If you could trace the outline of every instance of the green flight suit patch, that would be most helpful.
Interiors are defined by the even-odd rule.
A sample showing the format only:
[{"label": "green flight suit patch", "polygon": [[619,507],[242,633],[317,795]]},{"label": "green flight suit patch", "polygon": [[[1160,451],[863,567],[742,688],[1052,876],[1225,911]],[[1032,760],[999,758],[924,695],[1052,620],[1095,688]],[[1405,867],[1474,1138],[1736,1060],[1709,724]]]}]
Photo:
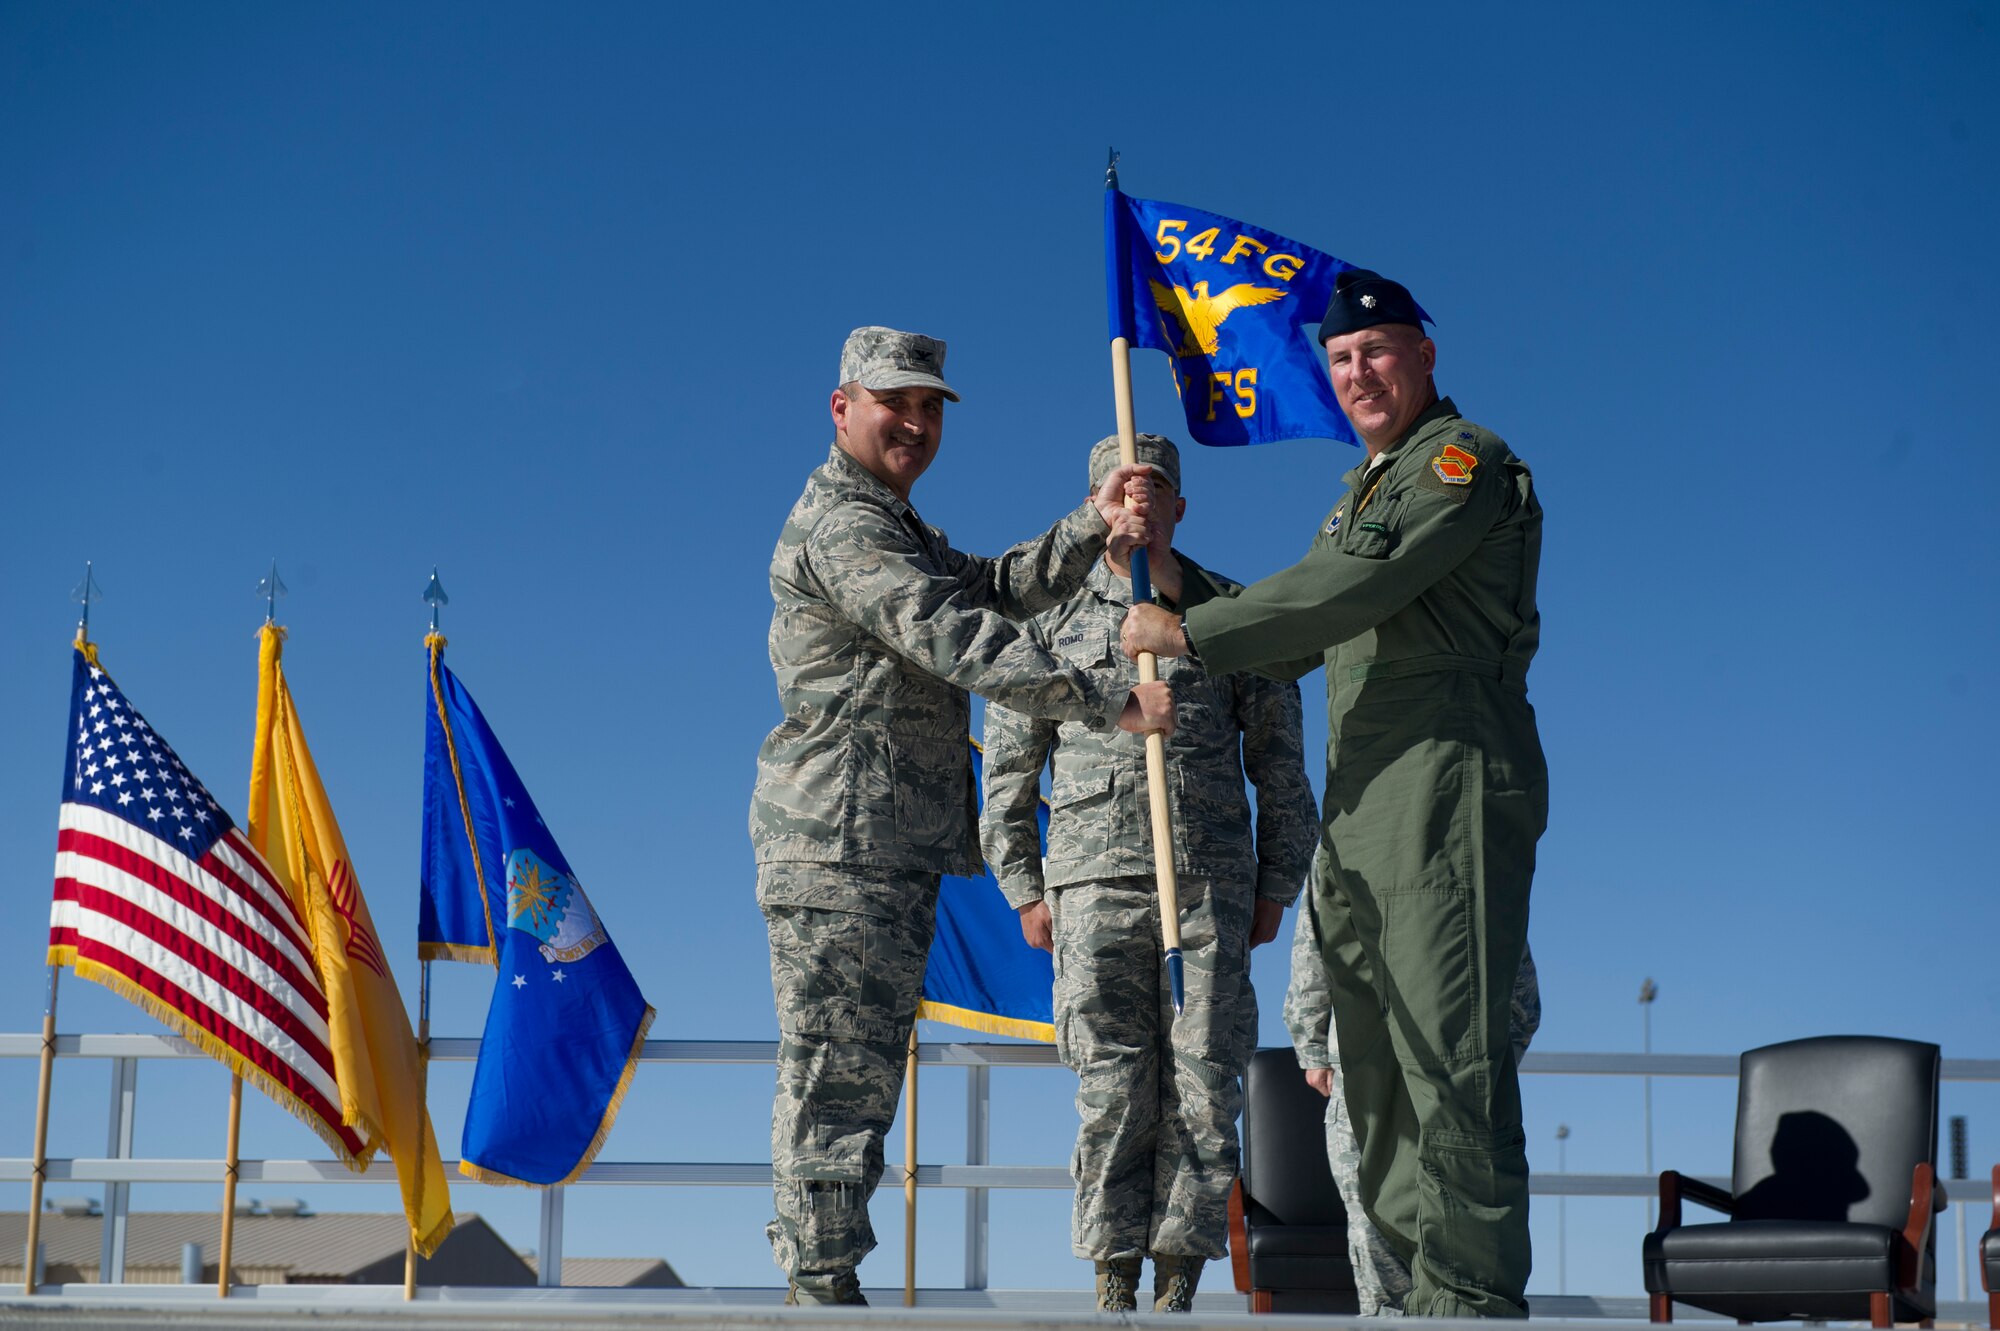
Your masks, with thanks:
[{"label": "green flight suit patch", "polygon": [[1442,450],[1416,471],[1414,482],[1417,487],[1444,495],[1455,503],[1463,504],[1470,495],[1480,461],[1476,455],[1454,444],[1446,444]]}]

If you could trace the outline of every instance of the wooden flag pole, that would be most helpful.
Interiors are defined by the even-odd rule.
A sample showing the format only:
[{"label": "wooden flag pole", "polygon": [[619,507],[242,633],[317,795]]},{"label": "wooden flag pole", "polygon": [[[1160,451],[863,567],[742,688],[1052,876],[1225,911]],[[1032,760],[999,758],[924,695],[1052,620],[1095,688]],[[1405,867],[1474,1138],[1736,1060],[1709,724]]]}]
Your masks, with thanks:
[{"label": "wooden flag pole", "polygon": [[[1145,736],[1149,801],[1164,950],[1175,1014],[1183,1012],[1185,995],[1176,874],[1173,851],[1172,816],[1167,794],[1165,737],[1154,730]],[[1137,463],[1135,420],[1128,339],[1121,337],[1112,340],[1112,362],[1121,463],[1128,466]],[[1147,549],[1136,548],[1130,557],[1132,596],[1135,604],[1151,600]],[[1158,681],[1157,660],[1153,652],[1140,652],[1137,663],[1141,683]]]},{"label": "wooden flag pole", "polygon": [[239,1150],[242,1101],[242,1079],[240,1074],[232,1073],[225,1159],[225,1175],[218,1264],[218,1297],[225,1298],[229,1295],[236,1193],[239,1167]]},{"label": "wooden flag pole", "polygon": [[910,1308],[915,1305],[916,1218],[917,1198],[918,1037],[914,1018],[907,1044],[906,1069],[904,1197],[905,1205],[905,1265],[903,1305]]},{"label": "wooden flag pole", "polygon": [[[418,1031],[419,1075],[419,1103],[427,1103],[427,1082],[430,1030],[430,997],[431,963],[425,959],[420,966],[420,1013]],[[404,1278],[404,1300],[413,1301],[415,1297],[418,1256],[413,1233],[406,1238],[406,1254]]]},{"label": "wooden flag pole", "polygon": [[45,1012],[43,1022],[36,1120],[24,1272],[24,1294],[33,1295],[38,1287],[37,1256],[47,1159],[46,1146],[55,1040],[56,1002],[59,967],[52,963],[48,968]]},{"label": "wooden flag pole", "polygon": [[[59,966],[52,961],[48,966],[39,1066],[39,1078],[24,1270],[24,1294],[33,1295],[38,1288],[37,1255],[47,1162],[46,1145],[54,1056]],[[96,597],[91,564],[87,561],[85,578],[73,594],[84,607],[72,646],[94,663],[94,650],[88,638],[89,606]]]}]

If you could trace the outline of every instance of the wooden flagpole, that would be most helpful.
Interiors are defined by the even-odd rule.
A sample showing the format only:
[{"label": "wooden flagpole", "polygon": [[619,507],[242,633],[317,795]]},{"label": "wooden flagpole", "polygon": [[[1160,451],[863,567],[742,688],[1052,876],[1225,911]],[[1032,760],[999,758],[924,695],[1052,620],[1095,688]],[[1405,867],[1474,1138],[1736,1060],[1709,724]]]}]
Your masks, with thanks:
[{"label": "wooden flagpole", "polygon": [[[59,966],[52,962],[48,965],[39,1066],[39,1077],[24,1269],[24,1294],[33,1295],[38,1287],[37,1257],[47,1160],[47,1128],[52,1086]],[[86,576],[72,595],[83,607],[72,646],[94,662],[94,652],[88,638],[89,606],[99,595],[95,587],[91,561],[86,562]]]},{"label": "wooden flagpole", "polygon": [[[1145,736],[1150,811],[1164,950],[1175,1014],[1183,1012],[1185,988],[1180,935],[1176,869],[1173,852],[1172,816],[1167,794],[1165,737],[1155,730]],[[1128,338],[1120,336],[1111,340],[1112,366],[1121,463],[1128,466],[1137,464],[1135,417]],[[1148,552],[1143,545],[1133,551],[1130,560],[1132,594],[1135,605],[1151,600]],[[1141,683],[1153,683],[1159,678],[1156,655],[1142,651],[1137,662]],[[1117,190],[1116,154],[1113,150],[1105,179],[1107,190]]]},{"label": "wooden flagpole", "polygon": [[[1149,731],[1145,737],[1149,801],[1164,950],[1168,968],[1174,1010],[1178,1015],[1184,1008],[1184,975],[1178,914],[1177,878],[1173,852],[1172,815],[1167,793],[1165,738],[1159,731]],[[1130,466],[1137,462],[1136,439],[1128,341],[1123,336],[1112,341],[1114,389],[1116,397],[1121,463]],[[1151,600],[1147,551],[1143,547],[1133,550],[1130,560],[1134,604]],[[1141,683],[1152,683],[1158,680],[1157,658],[1150,652],[1141,652],[1137,662]]]},{"label": "wooden flagpole", "polygon": [[37,1257],[47,1159],[46,1146],[55,1041],[56,1002],[59,967],[52,963],[48,968],[45,1008],[43,1023],[30,1201],[29,1205],[24,1274],[24,1294],[35,1295],[38,1286]]},{"label": "wooden flagpole", "polygon": [[242,1077],[233,1072],[231,1082],[225,1160],[224,1190],[218,1263],[218,1297],[225,1298],[229,1295],[236,1194],[239,1168],[239,1150],[242,1101]]},{"label": "wooden flagpole", "polygon": [[[420,1012],[418,1032],[419,1072],[419,1103],[427,1103],[427,1083],[430,1031],[430,997],[431,961],[423,960],[420,966]],[[418,1256],[413,1233],[406,1238],[406,1256],[404,1278],[404,1299],[411,1302],[415,1297]]]},{"label": "wooden flagpole", "polygon": [[[230,1291],[236,1192],[240,1160],[239,1156],[242,1097],[242,1079],[240,1073],[232,1073],[230,1103],[226,1138],[224,1192],[218,1262],[218,1297],[226,1298]],[[274,558],[265,577],[259,581],[256,590],[267,601],[266,627],[275,623],[275,600],[287,592],[279,575]],[[248,812],[253,819],[256,815],[254,808]]]},{"label": "wooden flagpole", "polygon": [[908,1039],[906,1065],[904,1198],[905,1204],[905,1266],[903,1304],[907,1308],[915,1306],[915,1276],[917,1188],[918,1044],[917,1029],[914,1018]]},{"label": "wooden flagpole", "polygon": [[[420,992],[418,1042],[420,1076],[419,1103],[427,1103],[427,1094],[430,1020],[431,962],[426,959],[420,962]],[[422,596],[423,601],[431,607],[429,628],[425,640],[427,650],[431,650],[431,640],[438,637],[441,648],[440,607],[449,601],[438,579],[436,565]],[[415,1299],[418,1256],[413,1232],[407,1237],[404,1283],[404,1299],[409,1302]]]}]

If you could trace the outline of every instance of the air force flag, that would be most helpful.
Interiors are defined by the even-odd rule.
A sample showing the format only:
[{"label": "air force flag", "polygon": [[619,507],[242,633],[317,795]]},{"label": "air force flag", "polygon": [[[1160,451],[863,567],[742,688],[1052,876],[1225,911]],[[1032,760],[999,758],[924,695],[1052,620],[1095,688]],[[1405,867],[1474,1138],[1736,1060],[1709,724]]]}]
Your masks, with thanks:
[{"label": "air force flag", "polygon": [[421,943],[457,959],[494,960],[498,973],[471,1090],[463,1136],[461,1173],[489,1182],[549,1185],[571,1182],[587,1168],[609,1133],[654,1015],[511,763],[468,692],[442,661],[443,638],[431,638],[426,764]]},{"label": "air force flag", "polygon": [[[941,882],[936,928],[918,1012],[920,1017],[977,1031],[1048,1042],[1055,1040],[1052,1009],[1053,964],[1051,955],[1029,946],[1023,938],[1018,913],[1008,905],[990,868],[976,879],[945,875]],[[1046,845],[1048,806],[1045,800],[1037,805],[1042,837]],[[975,789],[984,789],[979,777],[981,751],[972,744]]]},{"label": "air force flag", "polygon": [[1105,234],[1109,337],[1169,354],[1191,437],[1206,445],[1245,445],[1309,436],[1358,442],[1332,393],[1314,341],[1299,326],[1319,324],[1332,293],[1335,276],[1353,265],[1282,236],[1212,213],[1166,202],[1133,198],[1111,188],[1105,191]]}]

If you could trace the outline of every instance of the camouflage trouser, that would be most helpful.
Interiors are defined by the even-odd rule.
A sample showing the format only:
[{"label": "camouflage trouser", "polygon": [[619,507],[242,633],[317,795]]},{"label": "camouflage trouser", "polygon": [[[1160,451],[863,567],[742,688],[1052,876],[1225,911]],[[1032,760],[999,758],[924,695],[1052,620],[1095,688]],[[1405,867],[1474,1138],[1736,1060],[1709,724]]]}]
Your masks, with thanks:
[{"label": "camouflage trouser", "polygon": [[[854,1270],[876,1242],[867,1207],[884,1167],[883,1141],[895,1115],[905,1072],[906,1044],[921,991],[935,921],[938,875],[882,872],[885,879],[908,879],[904,909],[884,915],[764,901],[771,956],[773,989],[780,1030],[771,1150],[777,1216],[766,1229],[777,1264],[802,1288],[817,1289]],[[813,865],[766,866],[765,887],[774,868],[789,874],[811,873]]]},{"label": "camouflage trouser", "polygon": [[1325,1127],[1329,1163],[1347,1219],[1348,1245],[1357,1293],[1359,1313],[1364,1316],[1400,1315],[1412,1285],[1410,1268],[1369,1221],[1363,1207],[1359,1175],[1360,1156],[1337,1069],[1326,1112]]},{"label": "camouflage trouser", "polygon": [[1077,1186],[1073,1222],[1073,1252],[1094,1260],[1162,1253],[1213,1258],[1226,1252],[1227,1202],[1239,1165],[1237,1132],[1242,1062],[1250,1042],[1243,1020],[1252,893],[1248,886],[1220,894],[1213,880],[1183,879],[1179,884],[1181,939],[1186,985],[1184,1014],[1175,1019],[1164,961],[1155,883],[1150,879],[1129,878],[1064,886],[1050,893],[1055,949],[1054,1009],[1058,1055],[1080,1078],[1076,1102],[1081,1121],[1071,1170]]},{"label": "camouflage trouser", "polygon": [[[1329,1164],[1347,1217],[1348,1239],[1361,1316],[1400,1315],[1413,1284],[1409,1266],[1368,1219],[1363,1207],[1360,1174],[1361,1153],[1352,1125],[1339,1070],[1334,1068],[1325,1125]],[[1530,953],[1525,950],[1513,997],[1510,1034],[1517,1067],[1540,1021],[1541,1008],[1537,972]],[[1335,1055],[1338,1051],[1338,1031],[1330,1029]]]}]

